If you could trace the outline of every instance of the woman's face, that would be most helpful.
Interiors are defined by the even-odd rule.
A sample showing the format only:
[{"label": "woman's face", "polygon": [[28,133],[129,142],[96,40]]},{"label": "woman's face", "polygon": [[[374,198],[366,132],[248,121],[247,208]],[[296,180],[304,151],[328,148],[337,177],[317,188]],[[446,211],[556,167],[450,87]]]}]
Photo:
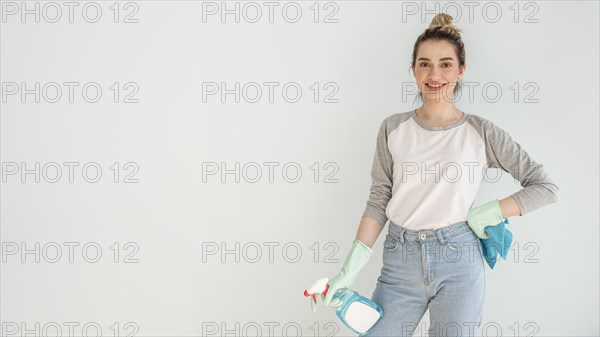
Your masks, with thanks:
[{"label": "woman's face", "polygon": [[[460,69],[458,60],[453,45],[444,40],[438,41],[429,40],[420,44],[417,51],[416,61],[413,70],[417,84],[426,101],[432,100],[437,102],[443,99],[449,102],[454,102],[453,94],[456,84],[462,76],[466,68],[466,65]],[[440,88],[437,86],[444,85]]]}]

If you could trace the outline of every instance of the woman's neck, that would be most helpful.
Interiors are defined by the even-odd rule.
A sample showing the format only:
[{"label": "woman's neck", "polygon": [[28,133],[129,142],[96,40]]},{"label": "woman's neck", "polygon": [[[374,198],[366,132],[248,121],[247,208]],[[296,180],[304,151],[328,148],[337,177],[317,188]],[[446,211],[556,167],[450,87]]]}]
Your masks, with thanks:
[{"label": "woman's neck", "polygon": [[464,113],[458,109],[452,104],[429,104],[425,103],[420,107],[416,109],[417,117],[428,124],[436,124],[434,125],[443,124],[451,124],[461,119]]}]

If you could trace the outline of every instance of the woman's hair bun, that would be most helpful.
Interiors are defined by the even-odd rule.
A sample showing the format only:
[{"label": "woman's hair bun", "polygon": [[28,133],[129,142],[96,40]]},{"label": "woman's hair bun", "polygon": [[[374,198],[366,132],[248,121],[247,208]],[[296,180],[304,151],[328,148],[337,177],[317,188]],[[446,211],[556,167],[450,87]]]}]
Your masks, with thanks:
[{"label": "woman's hair bun", "polygon": [[457,27],[452,24],[453,17],[449,15],[444,13],[438,13],[432,20],[430,24],[429,29],[435,29],[439,27],[440,30],[444,30],[452,32],[459,34],[462,31]]}]

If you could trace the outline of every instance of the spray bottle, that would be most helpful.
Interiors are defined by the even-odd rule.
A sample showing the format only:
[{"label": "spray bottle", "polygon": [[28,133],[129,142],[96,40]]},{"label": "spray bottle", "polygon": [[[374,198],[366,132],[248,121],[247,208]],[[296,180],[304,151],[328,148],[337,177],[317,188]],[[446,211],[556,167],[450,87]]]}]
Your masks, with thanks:
[{"label": "spray bottle", "polygon": [[[338,298],[342,303],[340,307],[335,311],[340,320],[350,329],[361,336],[367,334],[370,330],[383,316],[383,311],[379,305],[356,292],[346,288],[342,288],[337,290],[332,299]],[[326,295],[329,288],[328,282],[329,278],[321,278],[314,283],[310,288],[304,291],[304,297],[312,297],[316,304],[316,294]]]}]

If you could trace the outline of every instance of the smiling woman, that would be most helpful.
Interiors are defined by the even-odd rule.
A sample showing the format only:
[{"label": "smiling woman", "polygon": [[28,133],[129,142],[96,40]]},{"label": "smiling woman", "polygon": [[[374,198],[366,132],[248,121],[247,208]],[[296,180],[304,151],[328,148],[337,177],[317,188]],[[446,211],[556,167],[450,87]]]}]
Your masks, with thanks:
[{"label": "smiling woman", "polygon": [[[377,135],[371,175],[372,181],[369,197],[358,228],[355,240],[340,272],[327,283],[332,294],[339,288],[352,286],[354,280],[371,256],[371,248],[389,219],[388,240],[384,243],[383,266],[371,299],[385,311],[383,317],[365,336],[410,336],[426,311],[430,311],[430,335],[436,335],[438,326],[443,331],[451,329],[454,336],[473,336],[482,319],[485,290],[485,264],[482,240],[487,240],[485,230],[503,229],[504,218],[524,215],[557,200],[558,189],[543,168],[504,130],[485,118],[459,110],[454,104],[466,69],[465,50],[459,29],[454,26],[449,15],[441,13],[436,15],[430,25],[418,38],[414,46],[411,65],[423,102],[419,108],[390,115],[382,122]],[[501,169],[520,181],[522,189],[501,200],[496,199],[474,208],[473,204],[488,167]],[[461,245],[479,243],[471,254],[465,254],[458,260],[443,253],[462,251]],[[325,298],[324,303],[330,305],[330,298]],[[501,238],[510,237],[501,231]]]},{"label": "smiling woman", "polygon": [[[444,332],[450,329],[455,336],[474,336],[476,327],[481,324],[485,292],[485,283],[483,241],[488,239],[484,229],[493,230],[509,216],[521,216],[557,200],[558,189],[543,168],[505,131],[483,117],[463,112],[454,106],[454,100],[461,86],[460,82],[466,70],[464,45],[458,28],[453,26],[451,16],[441,13],[436,15],[429,27],[418,38],[414,46],[411,66],[424,104],[417,109],[393,114],[384,120],[379,130],[372,170],[372,182],[369,198],[356,238],[371,246],[387,221],[390,221],[388,234],[398,239],[398,249],[384,249],[383,266],[371,299],[384,310],[384,316],[366,336],[410,336],[428,309],[430,314],[430,335],[439,335],[438,327]],[[524,188],[501,200],[494,200],[472,208],[487,167],[500,168],[520,181]],[[461,245],[476,243],[476,249],[457,260],[443,253],[462,251]],[[444,167],[451,169],[454,175],[443,176]],[[465,170],[456,170],[458,163],[468,164]],[[500,232],[502,239],[513,236]]]}]

